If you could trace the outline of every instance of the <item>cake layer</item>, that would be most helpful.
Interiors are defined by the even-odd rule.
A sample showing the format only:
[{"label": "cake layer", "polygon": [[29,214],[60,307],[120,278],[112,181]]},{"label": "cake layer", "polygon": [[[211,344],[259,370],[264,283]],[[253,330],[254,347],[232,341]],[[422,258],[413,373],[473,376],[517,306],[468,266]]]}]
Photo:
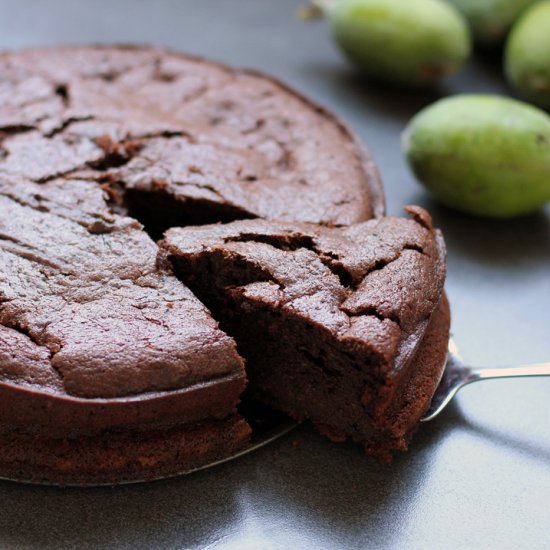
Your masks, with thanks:
[{"label": "cake layer", "polygon": [[[207,304],[221,323],[222,328],[236,339],[239,351],[244,356],[250,381],[249,390],[255,397],[280,409],[300,420],[310,419],[335,439],[351,438],[362,443],[372,454],[386,446],[399,448],[419,418],[418,412],[426,408],[444,366],[446,342],[438,338],[436,366],[424,367],[416,359],[430,322],[441,301],[445,272],[445,249],[439,232],[432,229],[429,215],[419,207],[408,207],[415,219],[383,218],[344,228],[328,228],[304,224],[255,220],[239,221],[230,224],[170,229],[161,245],[176,274]],[[448,338],[448,324],[440,315],[437,329]],[[425,379],[426,368],[432,373],[430,390]],[[414,405],[402,402],[405,394],[413,397]]]},{"label": "cake layer", "polygon": [[91,437],[63,438],[59,439],[27,434],[16,431],[0,432],[0,478],[15,479],[28,482],[64,485],[98,485],[159,479],[191,471],[231,455],[241,449],[250,435],[250,429],[246,422],[237,415],[233,415],[228,418],[194,425],[184,425],[165,430],[150,430],[146,432],[106,432]]}]

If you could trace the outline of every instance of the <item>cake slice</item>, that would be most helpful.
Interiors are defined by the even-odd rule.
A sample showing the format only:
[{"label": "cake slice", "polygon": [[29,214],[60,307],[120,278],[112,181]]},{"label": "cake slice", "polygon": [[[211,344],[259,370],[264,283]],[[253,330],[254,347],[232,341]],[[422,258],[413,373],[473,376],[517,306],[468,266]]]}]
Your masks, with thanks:
[{"label": "cake slice", "polygon": [[449,328],[449,311],[443,292],[445,273],[445,249],[440,233],[432,228],[429,214],[417,207],[408,207],[413,219],[388,217],[342,228],[329,228],[306,224],[256,220],[237,221],[229,224],[170,229],[161,245],[164,260],[171,264],[175,273],[211,310],[225,331],[236,339],[239,352],[244,357],[250,382],[247,390],[250,395],[300,420],[309,419],[322,432],[338,442],[349,438],[362,444],[369,453],[388,460],[393,450],[405,448],[413,430],[429,403],[444,368]]},{"label": "cake slice", "polygon": [[41,184],[4,177],[0,184],[0,477],[59,483],[107,483],[167,476],[226,456],[246,444],[250,429],[235,410],[246,382],[244,369],[233,340],[221,331],[209,312],[180,281],[156,266],[158,248],[135,220],[110,213],[102,189],[93,182],[56,180]]}]

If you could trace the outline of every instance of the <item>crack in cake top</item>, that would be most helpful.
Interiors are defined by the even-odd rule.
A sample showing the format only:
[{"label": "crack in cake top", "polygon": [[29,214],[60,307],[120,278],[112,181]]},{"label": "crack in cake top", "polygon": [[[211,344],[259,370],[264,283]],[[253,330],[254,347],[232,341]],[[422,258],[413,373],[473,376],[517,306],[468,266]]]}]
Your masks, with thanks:
[{"label": "crack in cake top", "polygon": [[[208,285],[208,277],[220,279],[215,285],[224,288],[228,295],[238,294],[246,302],[264,306],[292,317],[299,317],[350,347],[357,346],[367,348],[384,363],[387,371],[398,370],[411,360],[441,299],[446,271],[444,242],[440,232],[432,228],[429,214],[421,208],[409,206],[405,209],[414,219],[386,217],[343,228],[329,228],[311,224],[258,220],[246,220],[223,224],[170,229],[161,243],[161,260],[174,265],[176,274],[201,297],[200,283]],[[193,263],[200,263],[204,274],[197,276]]]},{"label": "crack in cake top", "polygon": [[147,201],[152,193],[161,194],[172,204],[186,205],[178,214],[184,223],[190,210],[213,211],[207,221],[261,217],[340,225],[363,221],[383,214],[383,198],[377,172],[361,144],[347,128],[330,113],[275,80],[250,71],[230,69],[222,65],[158,49],[135,47],[79,47],[28,50],[0,55],[0,174],[21,176],[40,183],[61,177],[116,182],[135,200]]}]

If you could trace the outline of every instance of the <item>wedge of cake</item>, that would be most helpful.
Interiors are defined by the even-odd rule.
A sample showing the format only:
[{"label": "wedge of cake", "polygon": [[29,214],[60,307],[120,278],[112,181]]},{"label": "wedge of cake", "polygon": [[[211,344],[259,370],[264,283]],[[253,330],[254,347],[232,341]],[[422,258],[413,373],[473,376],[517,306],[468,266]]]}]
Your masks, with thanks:
[{"label": "wedge of cake", "polygon": [[393,450],[405,448],[412,431],[428,405],[444,368],[449,325],[448,305],[443,295],[445,272],[445,249],[440,233],[432,229],[429,214],[417,207],[408,207],[414,219],[384,218],[342,228],[328,228],[305,224],[256,220],[234,222],[229,224],[170,229],[161,247],[165,248],[164,261],[172,265],[175,273],[210,309],[225,331],[236,339],[239,352],[245,359],[250,383],[247,390],[252,396],[301,420],[308,419],[323,433],[336,440],[352,439],[363,444],[368,452],[383,459],[389,459]]}]

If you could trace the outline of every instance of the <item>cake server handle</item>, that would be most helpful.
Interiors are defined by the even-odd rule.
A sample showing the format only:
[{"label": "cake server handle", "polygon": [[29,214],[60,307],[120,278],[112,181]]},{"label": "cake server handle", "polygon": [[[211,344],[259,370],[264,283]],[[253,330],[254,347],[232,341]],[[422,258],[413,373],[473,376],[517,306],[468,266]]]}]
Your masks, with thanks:
[{"label": "cake server handle", "polygon": [[450,402],[459,390],[465,386],[478,381],[506,378],[513,378],[543,376],[550,376],[550,362],[534,364],[528,364],[511,367],[483,368],[471,368],[464,365],[457,356],[450,350],[446,367],[441,380],[432,399],[431,405],[421,420],[421,422],[426,422],[432,420],[439,415],[442,411]]}]

